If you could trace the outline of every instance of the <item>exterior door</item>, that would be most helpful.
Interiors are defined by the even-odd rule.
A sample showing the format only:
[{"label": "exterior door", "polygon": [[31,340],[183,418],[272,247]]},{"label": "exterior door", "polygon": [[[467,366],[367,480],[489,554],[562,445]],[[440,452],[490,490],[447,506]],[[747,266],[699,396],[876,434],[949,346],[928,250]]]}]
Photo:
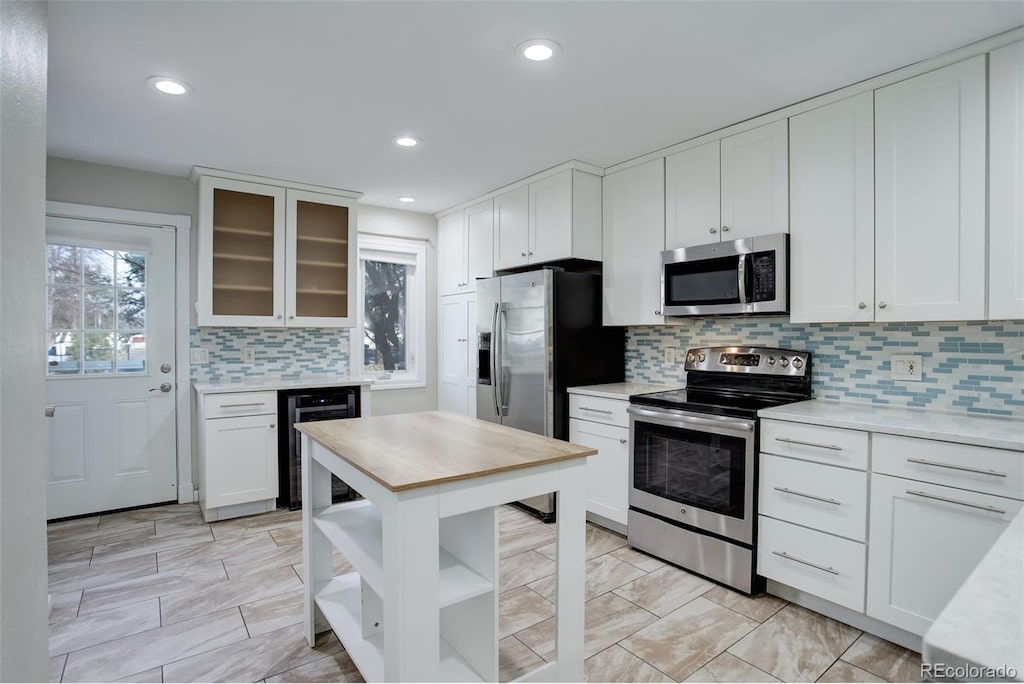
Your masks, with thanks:
[{"label": "exterior door", "polygon": [[176,478],[175,295],[175,237],[174,230],[51,217],[47,221],[47,273],[46,330],[47,364],[45,368],[47,404],[54,407],[49,429],[47,504],[49,519],[177,500]]}]

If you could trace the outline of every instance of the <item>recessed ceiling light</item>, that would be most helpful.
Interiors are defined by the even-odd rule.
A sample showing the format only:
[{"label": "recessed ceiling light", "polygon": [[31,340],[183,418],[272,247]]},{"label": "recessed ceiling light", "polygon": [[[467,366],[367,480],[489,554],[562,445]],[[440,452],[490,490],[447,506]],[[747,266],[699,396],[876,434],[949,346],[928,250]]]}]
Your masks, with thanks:
[{"label": "recessed ceiling light", "polygon": [[516,49],[516,53],[532,61],[546,61],[561,53],[561,46],[557,43],[553,41],[545,39],[532,39],[519,44]]},{"label": "recessed ceiling light", "polygon": [[412,203],[416,201],[416,198],[409,196],[400,196],[396,199],[402,203]]},{"label": "recessed ceiling light", "polygon": [[411,136],[403,135],[394,138],[393,142],[397,145],[403,147],[413,147],[418,145],[422,142],[417,138]]},{"label": "recessed ceiling light", "polygon": [[149,86],[164,94],[171,95],[183,95],[193,92],[192,86],[186,82],[179,79],[163,76],[151,76],[146,81]]}]

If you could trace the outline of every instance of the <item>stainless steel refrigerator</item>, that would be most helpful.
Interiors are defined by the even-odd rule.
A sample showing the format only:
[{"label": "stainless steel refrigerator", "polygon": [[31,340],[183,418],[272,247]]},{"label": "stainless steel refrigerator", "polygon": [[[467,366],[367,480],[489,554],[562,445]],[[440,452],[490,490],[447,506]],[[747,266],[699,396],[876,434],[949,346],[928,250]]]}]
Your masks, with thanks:
[{"label": "stainless steel refrigerator", "polygon": [[[623,381],[625,342],[623,328],[602,327],[601,275],[543,269],[477,281],[477,418],[563,440],[568,439],[568,397],[566,388],[571,386]],[[554,519],[554,494],[518,502],[546,520]]]}]

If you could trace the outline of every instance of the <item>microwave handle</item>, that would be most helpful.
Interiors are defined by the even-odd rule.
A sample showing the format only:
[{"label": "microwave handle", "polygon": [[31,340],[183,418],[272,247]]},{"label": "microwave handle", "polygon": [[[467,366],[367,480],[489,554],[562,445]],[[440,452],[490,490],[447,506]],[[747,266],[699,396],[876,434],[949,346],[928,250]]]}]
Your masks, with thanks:
[{"label": "microwave handle", "polygon": [[740,254],[739,259],[737,273],[739,300],[740,304],[745,305],[747,304],[747,279],[746,274],[747,254]]}]

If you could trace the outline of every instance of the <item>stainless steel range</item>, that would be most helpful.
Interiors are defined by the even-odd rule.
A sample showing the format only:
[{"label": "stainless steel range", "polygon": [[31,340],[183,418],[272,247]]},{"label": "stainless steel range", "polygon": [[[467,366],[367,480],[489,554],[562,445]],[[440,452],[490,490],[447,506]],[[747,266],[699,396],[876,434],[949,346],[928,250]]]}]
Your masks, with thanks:
[{"label": "stainless steel range", "polygon": [[759,347],[719,347],[688,350],[686,358],[687,389],[630,396],[630,437],[628,539],[630,545],[748,594],[764,589],[755,574],[757,459],[759,444],[757,410],[810,399],[811,357],[807,352]]}]

